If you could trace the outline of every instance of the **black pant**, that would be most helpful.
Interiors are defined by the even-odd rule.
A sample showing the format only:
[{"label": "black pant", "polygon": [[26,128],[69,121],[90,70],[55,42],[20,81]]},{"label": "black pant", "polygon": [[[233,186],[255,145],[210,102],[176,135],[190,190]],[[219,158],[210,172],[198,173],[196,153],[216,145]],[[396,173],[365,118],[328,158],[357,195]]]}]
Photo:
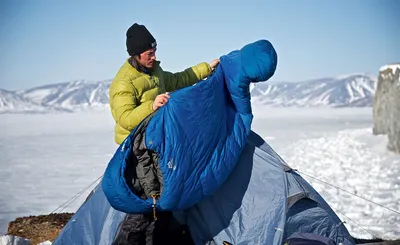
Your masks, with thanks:
[{"label": "black pant", "polygon": [[157,212],[157,220],[154,221],[153,213],[143,214],[127,214],[125,218],[119,226],[114,240],[112,245],[148,245],[171,244],[194,244],[192,240],[189,232],[186,226],[182,226],[176,221],[171,212]]},{"label": "black pant", "polygon": [[153,218],[152,212],[147,214],[127,214],[123,221],[119,225],[116,236],[112,244],[113,245],[143,245],[141,244],[152,245],[153,243],[153,234],[155,222]]}]

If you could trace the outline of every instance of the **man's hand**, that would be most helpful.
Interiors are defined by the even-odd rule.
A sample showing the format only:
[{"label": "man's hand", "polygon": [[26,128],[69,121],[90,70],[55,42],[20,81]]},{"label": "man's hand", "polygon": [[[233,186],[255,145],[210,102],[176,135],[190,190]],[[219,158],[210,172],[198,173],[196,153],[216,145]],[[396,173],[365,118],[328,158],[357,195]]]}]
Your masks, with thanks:
[{"label": "man's hand", "polygon": [[163,106],[168,102],[168,98],[170,98],[170,95],[166,94],[161,94],[157,96],[153,103],[152,107],[154,111]]},{"label": "man's hand", "polygon": [[212,61],[209,65],[211,69],[212,72],[220,62],[220,59],[216,59]]}]

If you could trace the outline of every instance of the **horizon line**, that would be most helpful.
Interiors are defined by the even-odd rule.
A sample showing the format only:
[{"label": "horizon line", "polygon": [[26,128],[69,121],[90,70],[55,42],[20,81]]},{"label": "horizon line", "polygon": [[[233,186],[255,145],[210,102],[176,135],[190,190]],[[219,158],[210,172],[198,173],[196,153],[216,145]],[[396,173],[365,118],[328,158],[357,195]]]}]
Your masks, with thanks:
[{"label": "horizon line", "polygon": [[[17,89],[8,89],[0,87],[0,90],[11,92],[15,92],[29,90],[37,88],[40,88],[53,85],[58,85],[79,82],[93,83],[104,82],[110,82],[115,78],[101,79],[89,79],[81,78],[79,79],[71,79],[63,81],[48,83],[25,88]],[[346,78],[344,77],[359,76],[359,75],[366,76],[376,78],[378,78],[378,75],[372,74],[368,72],[355,72],[353,73],[349,73],[340,75],[332,76],[324,76],[316,77],[305,79],[294,81],[276,80],[272,79],[268,80],[268,82],[275,83],[301,83],[305,82],[318,80],[323,79],[342,79],[339,77]]]}]

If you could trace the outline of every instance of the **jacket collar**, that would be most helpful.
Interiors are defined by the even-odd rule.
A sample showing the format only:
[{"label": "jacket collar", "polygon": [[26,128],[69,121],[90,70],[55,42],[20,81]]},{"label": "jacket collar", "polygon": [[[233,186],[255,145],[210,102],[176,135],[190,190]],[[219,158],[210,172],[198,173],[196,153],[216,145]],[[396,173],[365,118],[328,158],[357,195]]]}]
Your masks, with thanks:
[{"label": "jacket collar", "polygon": [[[153,69],[149,69],[139,65],[139,68],[138,72],[144,73],[151,76],[153,71],[158,68],[161,62],[157,60],[155,60],[154,63]],[[131,58],[128,58],[127,62],[129,63],[131,67],[135,69],[135,67],[133,66],[131,62],[132,62]]]}]

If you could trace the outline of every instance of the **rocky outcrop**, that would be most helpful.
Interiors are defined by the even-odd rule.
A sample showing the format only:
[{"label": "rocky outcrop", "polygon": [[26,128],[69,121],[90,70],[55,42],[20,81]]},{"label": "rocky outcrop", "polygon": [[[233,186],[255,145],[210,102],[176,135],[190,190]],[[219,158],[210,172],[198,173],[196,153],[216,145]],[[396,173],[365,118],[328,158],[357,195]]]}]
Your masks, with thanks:
[{"label": "rocky outcrop", "polygon": [[[74,214],[75,213],[50,213],[52,214],[16,218],[15,220],[10,222],[8,226],[8,230],[7,234],[10,236],[4,238],[5,242],[8,240],[13,242],[15,241],[19,243],[5,243],[8,245],[25,245],[25,243],[21,243],[21,241],[28,241],[27,245],[42,245],[51,244]],[[2,245],[0,238],[0,245]]]},{"label": "rocky outcrop", "polygon": [[380,69],[377,87],[375,94],[373,108],[373,115],[374,121],[373,134],[387,134],[389,139],[388,145],[388,149],[395,152],[400,153],[400,62],[399,64],[395,64],[384,66]]}]

